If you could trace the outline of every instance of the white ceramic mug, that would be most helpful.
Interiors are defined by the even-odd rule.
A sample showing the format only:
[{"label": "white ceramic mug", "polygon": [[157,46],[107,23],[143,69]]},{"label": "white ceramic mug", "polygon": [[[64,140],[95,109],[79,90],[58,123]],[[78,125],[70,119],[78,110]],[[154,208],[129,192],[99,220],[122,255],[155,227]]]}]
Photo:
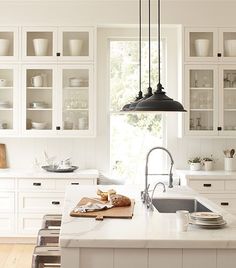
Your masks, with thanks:
[{"label": "white ceramic mug", "polygon": [[224,161],[224,167],[225,171],[234,171],[235,169],[235,159],[233,158],[228,158],[226,157]]},{"label": "white ceramic mug", "polygon": [[33,42],[35,54],[37,56],[47,56],[48,46],[48,39],[43,38],[39,38],[37,39],[33,39]]},{"label": "white ceramic mug", "polygon": [[231,56],[235,57],[236,55],[236,40],[225,40],[224,44],[225,46],[225,56]]},{"label": "white ceramic mug", "polygon": [[86,129],[87,125],[87,118],[85,117],[81,117],[83,118],[79,118],[78,122],[78,126],[80,130],[82,130]]},{"label": "white ceramic mug", "polygon": [[70,55],[73,56],[80,56],[81,54],[81,52],[83,44],[83,40],[77,39],[70,39],[69,41],[69,45]]},{"label": "white ceramic mug", "polygon": [[186,232],[188,228],[189,222],[189,211],[185,210],[178,210],[177,212],[176,210],[176,214],[177,222],[176,220],[177,227],[177,231],[180,232]]},{"label": "white ceramic mug", "polygon": [[39,75],[37,76],[35,76],[31,78],[31,83],[33,87],[42,87],[43,85],[43,77]]},{"label": "white ceramic mug", "polygon": [[9,43],[10,43],[8,39],[0,39],[0,56],[8,56],[9,50]]},{"label": "white ceramic mug", "polygon": [[195,42],[195,46],[196,56],[201,57],[205,57],[209,56],[209,49],[210,41],[207,39],[196,39]]},{"label": "white ceramic mug", "polygon": [[205,171],[209,171],[213,169],[213,161],[204,161],[204,169]]},{"label": "white ceramic mug", "polygon": [[0,87],[5,87],[7,83],[7,80],[5,79],[0,79]]}]

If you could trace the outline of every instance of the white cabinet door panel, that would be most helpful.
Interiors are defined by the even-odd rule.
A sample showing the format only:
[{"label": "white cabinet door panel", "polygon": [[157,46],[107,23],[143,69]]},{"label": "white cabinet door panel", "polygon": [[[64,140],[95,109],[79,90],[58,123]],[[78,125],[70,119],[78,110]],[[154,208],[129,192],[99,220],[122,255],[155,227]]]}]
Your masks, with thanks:
[{"label": "white cabinet door panel", "polygon": [[18,219],[18,232],[20,233],[27,234],[31,234],[36,236],[39,230],[40,228],[41,230],[43,216],[46,214],[36,214],[28,213],[30,214],[25,213],[27,214],[19,214]]},{"label": "white cabinet door panel", "polygon": [[223,249],[221,250],[217,250],[217,268],[235,268],[236,264],[236,250],[234,249],[229,249],[223,250]]},{"label": "white cabinet door panel", "polygon": [[207,193],[213,192],[220,191],[224,190],[224,181],[220,181],[208,180],[204,179],[206,180],[190,180],[189,182],[189,186],[194,189],[200,192],[209,192]]},{"label": "white cabinet door panel", "polygon": [[10,190],[14,190],[15,184],[15,180],[13,179],[0,179],[0,189],[1,191]]},{"label": "white cabinet door panel", "polygon": [[19,190],[24,189],[41,190],[50,190],[55,189],[55,180],[51,179],[19,179],[18,184]]},{"label": "white cabinet door panel", "polygon": [[147,268],[148,266],[148,250],[146,249],[115,249],[114,252],[114,268],[130,267],[141,268]]},{"label": "white cabinet door panel", "polygon": [[183,268],[216,268],[216,250],[214,249],[183,249]]},{"label": "white cabinet door panel", "polygon": [[7,193],[0,193],[0,212],[14,212],[14,193],[9,193],[5,192]]},{"label": "white cabinet door panel", "polygon": [[15,233],[15,215],[13,214],[7,214],[1,213],[0,216],[0,232],[1,234],[10,233]]},{"label": "white cabinet door panel", "polygon": [[78,267],[81,268],[113,268],[113,249],[93,248],[82,248],[80,251],[80,263]]},{"label": "white cabinet door panel", "polygon": [[156,267],[165,268],[174,268],[172,267],[178,268],[182,268],[182,249],[149,249],[149,264],[148,268],[158,268]]}]

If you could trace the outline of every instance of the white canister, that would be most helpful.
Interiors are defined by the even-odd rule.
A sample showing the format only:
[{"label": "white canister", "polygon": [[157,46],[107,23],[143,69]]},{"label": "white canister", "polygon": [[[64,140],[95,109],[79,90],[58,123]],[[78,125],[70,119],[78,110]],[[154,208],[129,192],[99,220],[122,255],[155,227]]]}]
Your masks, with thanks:
[{"label": "white canister", "polygon": [[180,232],[186,232],[188,228],[189,222],[189,211],[185,210],[180,210],[176,211],[176,219],[177,231]]},{"label": "white canister", "polygon": [[209,56],[209,49],[210,41],[207,39],[196,39],[195,42],[195,48],[196,56],[201,57],[205,57]]},{"label": "white canister", "polygon": [[225,56],[232,56],[232,57],[236,56],[236,40],[225,40],[224,44],[225,46]]},{"label": "white canister", "polygon": [[33,39],[33,42],[35,54],[37,56],[47,56],[48,48],[48,39],[43,38],[39,38],[37,39]]},{"label": "white canister", "polygon": [[201,169],[201,163],[191,163],[189,164],[190,166],[190,170],[195,171],[197,171]]},{"label": "white canister", "polygon": [[42,87],[43,85],[43,77],[39,75],[37,76],[35,76],[31,78],[31,83],[33,87]]},{"label": "white canister", "polygon": [[7,39],[0,39],[0,56],[8,56],[9,50],[9,45],[10,41]]},{"label": "white canister", "polygon": [[233,158],[225,158],[224,161],[224,167],[225,171],[234,171],[235,169],[235,159]]},{"label": "white canister", "polygon": [[0,87],[5,87],[7,84],[7,80],[5,79],[0,79]]},{"label": "white canister", "polygon": [[73,56],[80,56],[81,54],[83,44],[83,40],[77,39],[70,39],[69,41],[69,45],[70,55]]},{"label": "white canister", "polygon": [[79,118],[78,123],[78,128],[81,130],[83,130],[87,128],[87,118],[85,117],[81,117],[83,118]]},{"label": "white canister", "polygon": [[204,169],[205,171],[209,171],[213,169],[213,161],[204,161]]}]

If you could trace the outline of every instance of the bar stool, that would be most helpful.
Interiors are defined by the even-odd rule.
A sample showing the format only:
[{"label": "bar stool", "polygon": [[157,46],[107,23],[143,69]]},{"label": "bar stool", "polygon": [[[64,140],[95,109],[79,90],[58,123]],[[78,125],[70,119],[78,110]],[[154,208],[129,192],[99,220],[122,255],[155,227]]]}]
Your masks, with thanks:
[{"label": "bar stool", "polygon": [[42,225],[42,229],[47,229],[51,227],[53,227],[54,230],[56,228],[54,227],[59,227],[61,226],[61,222],[62,216],[61,214],[46,214],[45,216],[44,214]]},{"label": "bar stool", "polygon": [[58,247],[52,247],[36,246],[34,250],[33,256],[32,259],[32,268],[37,268],[52,267],[57,268],[61,267],[60,262],[61,264],[61,255],[60,248]]},{"label": "bar stool", "polygon": [[37,246],[58,246],[59,244],[59,239],[60,229],[40,229],[38,233],[37,242]]}]

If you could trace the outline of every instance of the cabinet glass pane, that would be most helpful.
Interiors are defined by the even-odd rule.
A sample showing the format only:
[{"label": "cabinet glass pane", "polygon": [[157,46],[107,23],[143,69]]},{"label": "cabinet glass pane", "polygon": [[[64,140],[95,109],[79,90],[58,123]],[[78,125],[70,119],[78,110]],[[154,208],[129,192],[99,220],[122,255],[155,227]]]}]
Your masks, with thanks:
[{"label": "cabinet glass pane", "polygon": [[0,32],[0,56],[14,56],[14,33],[12,32]]},{"label": "cabinet glass pane", "polygon": [[53,107],[52,92],[53,84],[52,79],[53,73],[51,69],[27,69],[27,77],[26,104],[27,114],[26,129],[36,129],[41,130],[48,129],[52,129],[52,113]]},{"label": "cabinet glass pane", "polygon": [[27,32],[27,56],[52,56],[53,54],[53,33],[51,32]]},{"label": "cabinet glass pane", "polygon": [[63,35],[63,56],[89,56],[89,33],[87,32],[64,32]]},{"label": "cabinet glass pane", "polygon": [[190,92],[189,96],[190,96],[189,102],[190,104],[190,119],[189,126],[190,130],[213,130],[213,119],[214,99],[213,70],[190,70],[190,78],[189,82]]},{"label": "cabinet glass pane", "polygon": [[0,69],[0,129],[12,129],[14,128],[13,123],[13,110],[14,106],[13,99],[13,90],[14,86],[13,83],[14,71],[11,69]]},{"label": "cabinet glass pane", "polygon": [[190,57],[212,57],[213,55],[213,33],[211,32],[190,32],[189,35],[190,44],[189,45]]},{"label": "cabinet glass pane", "polygon": [[227,32],[223,33],[224,50],[224,57],[236,57],[236,32]]},{"label": "cabinet glass pane", "polygon": [[224,130],[236,130],[236,70],[224,70],[224,92],[223,90],[224,96],[224,104],[223,102],[224,110]]},{"label": "cabinet glass pane", "polygon": [[63,71],[63,98],[62,102],[63,108],[63,130],[87,130],[89,127],[89,69],[67,69]]}]

